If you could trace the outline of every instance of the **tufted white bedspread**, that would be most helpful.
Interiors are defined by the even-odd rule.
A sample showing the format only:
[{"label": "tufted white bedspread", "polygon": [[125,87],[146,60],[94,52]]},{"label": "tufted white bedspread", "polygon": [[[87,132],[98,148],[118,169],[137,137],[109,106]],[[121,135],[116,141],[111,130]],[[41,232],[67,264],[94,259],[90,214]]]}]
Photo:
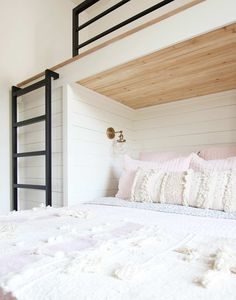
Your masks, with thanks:
[{"label": "tufted white bedspread", "polygon": [[236,220],[200,217],[166,213],[141,209],[87,204],[73,208],[42,208],[14,213],[4,216],[0,216],[0,299],[8,300],[12,299],[27,300],[95,300],[183,300],[187,299],[236,300]]}]

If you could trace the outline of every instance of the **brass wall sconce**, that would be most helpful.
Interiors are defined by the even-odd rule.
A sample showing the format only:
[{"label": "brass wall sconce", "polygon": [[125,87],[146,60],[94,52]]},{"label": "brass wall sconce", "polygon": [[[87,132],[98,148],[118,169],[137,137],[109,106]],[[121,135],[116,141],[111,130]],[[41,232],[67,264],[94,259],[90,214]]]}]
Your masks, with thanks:
[{"label": "brass wall sconce", "polygon": [[115,131],[114,128],[110,127],[111,128],[107,128],[106,134],[109,139],[114,139],[117,133],[118,135],[119,133],[118,138],[116,141],[119,143],[123,143],[127,141],[124,138],[123,132],[122,130],[118,131]]}]

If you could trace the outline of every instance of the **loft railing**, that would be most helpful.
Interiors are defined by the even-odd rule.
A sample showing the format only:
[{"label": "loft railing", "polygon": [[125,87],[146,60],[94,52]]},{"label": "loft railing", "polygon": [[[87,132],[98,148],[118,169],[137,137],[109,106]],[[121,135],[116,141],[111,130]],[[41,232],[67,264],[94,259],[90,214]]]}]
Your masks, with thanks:
[{"label": "loft railing", "polygon": [[114,26],[113,26],[99,34],[81,43],[80,44],[79,37],[79,32],[93,23],[107,15],[112,12],[120,8],[120,7],[133,0],[124,0],[120,1],[114,5],[82,24],[79,24],[79,15],[93,5],[101,0],[86,0],[73,9],[73,57],[79,54],[79,50],[84,47],[96,41],[117,30],[129,24],[162,7],[176,0],[166,0],[159,2],[145,10]]}]

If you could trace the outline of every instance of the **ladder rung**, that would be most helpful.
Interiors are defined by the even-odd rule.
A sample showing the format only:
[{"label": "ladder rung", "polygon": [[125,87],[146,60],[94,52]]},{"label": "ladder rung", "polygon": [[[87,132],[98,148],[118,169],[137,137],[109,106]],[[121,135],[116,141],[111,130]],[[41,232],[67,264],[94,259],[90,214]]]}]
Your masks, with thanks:
[{"label": "ladder rung", "polygon": [[16,153],[14,154],[14,158],[20,157],[24,157],[39,156],[46,155],[46,151],[34,151],[32,152]]},{"label": "ladder rung", "polygon": [[46,186],[44,185],[39,185],[23,184],[14,184],[14,188],[18,188],[29,189],[42,190],[46,190]]},{"label": "ladder rung", "polygon": [[42,115],[37,117],[36,117],[22,121],[18,122],[14,124],[14,127],[20,127],[36,123],[41,122],[46,120],[46,115]]},{"label": "ladder rung", "polygon": [[42,87],[46,85],[45,79],[42,80],[33,84],[22,89],[21,89],[14,91],[13,96],[15,96],[19,97],[33,91]]}]

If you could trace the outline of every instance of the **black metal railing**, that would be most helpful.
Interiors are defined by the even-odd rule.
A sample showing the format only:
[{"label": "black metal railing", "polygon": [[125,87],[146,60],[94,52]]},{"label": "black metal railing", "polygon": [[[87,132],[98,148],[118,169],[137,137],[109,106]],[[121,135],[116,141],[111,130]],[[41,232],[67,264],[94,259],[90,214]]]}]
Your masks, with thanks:
[{"label": "black metal railing", "polygon": [[101,0],[86,0],[73,9],[73,57],[79,54],[79,50],[84,47],[96,41],[117,30],[127,25],[132,22],[133,22],[158,9],[176,0],[165,0],[158,3],[150,7],[139,13],[134,15],[128,19],[114,26],[113,26],[99,34],[81,43],[80,44],[79,37],[79,32],[93,23],[119,8],[132,0],[122,0],[117,3],[81,25],[79,23],[79,15],[93,5]]}]

